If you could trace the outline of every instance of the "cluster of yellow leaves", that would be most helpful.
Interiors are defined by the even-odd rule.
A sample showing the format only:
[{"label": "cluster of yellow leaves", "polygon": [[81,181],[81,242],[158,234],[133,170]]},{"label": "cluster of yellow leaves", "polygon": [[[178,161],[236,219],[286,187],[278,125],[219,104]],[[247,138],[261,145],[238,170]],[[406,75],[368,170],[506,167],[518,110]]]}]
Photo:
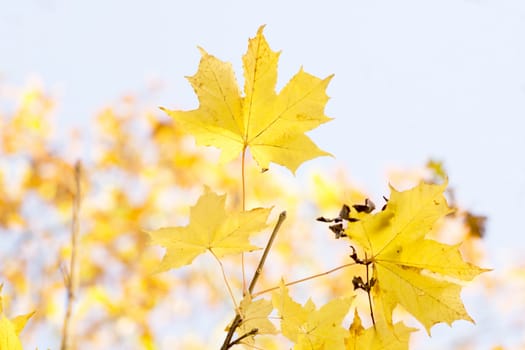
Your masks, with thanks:
[{"label": "cluster of yellow leaves", "polygon": [[[334,299],[317,311],[311,299],[302,307],[289,297],[287,288],[282,283],[281,291],[273,295],[273,305],[279,312],[281,320],[281,332],[295,343],[295,349],[408,349],[409,334],[414,330],[401,323],[392,323],[392,313],[398,305],[402,306],[422,323],[429,333],[434,324],[442,322],[451,323],[458,319],[472,320],[465,310],[460,297],[461,286],[460,281],[470,281],[485,270],[463,261],[457,245],[448,245],[424,237],[431,232],[434,224],[451,212],[443,194],[447,184],[437,185],[423,183],[409,190],[400,192],[393,189],[386,208],[378,213],[370,214],[361,213],[358,220],[349,222],[346,232],[351,241],[363,248],[365,263],[371,265],[375,282],[371,287],[375,325],[367,329],[363,328],[357,312],[349,331],[345,331],[341,325],[353,299]],[[208,250],[218,256],[245,251],[251,251],[254,247],[247,242],[247,236],[264,228],[268,210],[258,213],[259,209],[241,213],[227,215],[224,209],[224,198],[207,191],[192,210],[190,216],[190,225],[183,228],[165,228],[150,233],[154,244],[160,244],[168,249],[161,266],[161,270],[177,267],[190,263],[196,255]],[[246,322],[241,323],[241,334],[248,332],[261,322],[268,324],[267,315],[272,311],[269,303],[261,299],[247,303],[245,299],[241,305]],[[251,308],[263,310],[254,322]],[[241,214],[246,216],[246,220],[238,219]]]},{"label": "cluster of yellow leaves", "polygon": [[[67,165],[63,162],[54,158],[46,142],[52,134],[52,126],[49,121],[52,117],[53,108],[54,104],[51,97],[42,92],[39,88],[33,87],[20,92],[17,98],[15,109],[10,115],[4,115],[0,110],[0,148],[4,157],[25,163],[26,171],[21,174],[12,173],[14,167],[5,171],[0,171],[0,205],[2,209],[0,216],[0,225],[6,227],[13,227],[24,225],[21,213],[23,203],[22,199],[30,190],[34,190],[47,201],[59,202],[59,206],[63,209],[68,189],[67,178],[63,178],[63,182],[55,183],[49,180],[55,176],[54,170],[59,167],[62,173]],[[30,157],[30,161],[25,160]]]},{"label": "cluster of yellow leaves", "polygon": [[49,118],[42,118],[42,114],[51,117],[53,111],[54,105],[52,97],[47,95],[38,87],[31,87],[21,92],[17,97],[18,98],[16,110],[10,118],[9,122],[5,124],[5,116],[0,115],[1,119],[0,123],[1,137],[2,135],[1,143],[3,151],[8,154],[30,153],[37,156],[46,149],[47,140],[52,132],[52,125],[49,121]]},{"label": "cluster of yellow leaves", "polygon": [[[213,165],[214,154],[195,147],[179,127],[156,111],[145,108],[135,99],[127,97],[114,106],[103,108],[96,119],[99,128],[94,136],[96,141],[84,162],[85,171],[82,177],[82,206],[80,217],[78,298],[73,319],[75,333],[71,336],[76,343],[94,347],[101,342],[109,347],[126,339],[127,344],[159,344],[159,339],[154,339],[155,330],[149,321],[153,313],[166,312],[162,306],[174,292],[184,294],[196,289],[207,289],[205,302],[213,308],[224,303],[222,285],[209,283],[216,275],[216,270],[198,274],[152,274],[158,267],[158,253],[147,248],[148,238],[141,229],[164,223],[171,225],[185,221],[189,206],[204,183],[221,192],[234,193],[229,197],[232,207],[239,207],[240,198],[237,194],[239,171],[236,163],[231,166]],[[71,213],[73,174],[72,162],[78,154],[61,152],[51,137],[53,105],[48,95],[32,87],[21,92],[12,112],[0,114],[0,132],[2,161],[0,165],[0,224],[2,239],[0,274],[4,282],[14,289],[18,298],[27,302],[39,312],[32,319],[24,333],[32,340],[42,327],[60,332],[64,313],[64,269],[71,254],[69,233]],[[252,202],[270,203],[270,199],[278,198],[285,204],[297,201],[292,191],[286,191],[277,174],[270,179],[253,168],[246,172],[251,178],[260,177],[251,187]],[[38,210],[24,210],[28,200],[38,201]],[[192,319],[191,306],[184,305],[186,319]],[[125,335],[130,326],[134,329],[133,336]]]},{"label": "cluster of yellow leaves", "polygon": [[[81,232],[78,250],[79,270],[78,305],[72,322],[82,324],[73,336],[75,342],[94,347],[100,342],[109,344],[121,342],[122,331],[119,325],[128,324],[142,343],[153,343],[153,328],[147,320],[177,285],[181,291],[197,287],[208,286],[207,280],[198,276],[174,276],[152,275],[158,261],[155,251],[145,250],[148,239],[140,229],[149,222],[182,220],[188,202],[179,199],[168,215],[165,210],[166,193],[177,191],[181,198],[188,198],[187,194],[202,189],[198,174],[209,170],[206,153],[195,149],[172,123],[139,106],[137,102],[128,98],[116,107],[104,108],[97,119],[100,126],[92,154],[95,158],[86,161],[82,182]],[[79,154],[60,153],[51,138],[52,103],[50,97],[35,88],[29,88],[16,103],[12,112],[0,115],[0,132],[2,162],[0,166],[0,224],[2,239],[0,274],[4,282],[13,287],[18,298],[27,301],[38,311],[25,333],[35,335],[41,327],[61,329],[64,312],[64,268],[71,254],[69,235],[72,197],[73,169],[70,160]],[[207,174],[210,185],[219,188],[233,187],[234,176],[218,167]],[[209,295],[210,303],[217,303],[221,291],[211,286]],[[142,135],[136,133],[136,124],[146,120]],[[37,201],[37,209],[27,210],[28,200]],[[137,339],[128,336],[131,345]],[[178,169],[171,168],[174,161]]]},{"label": "cluster of yellow leaves", "polygon": [[[271,209],[258,208],[247,211],[227,211],[226,197],[206,189],[192,208],[187,209],[204,185],[229,194],[230,207],[240,208],[239,169],[247,164],[244,157],[249,150],[260,170],[267,170],[271,162],[285,166],[293,173],[305,161],[328,153],[320,149],[304,134],[330,119],[323,112],[328,98],[325,91],[331,77],[321,79],[300,70],[279,93],[275,92],[279,53],[271,50],[263,35],[262,26],[249,42],[247,53],[243,56],[244,86],[241,93],[230,65],[201,50],[202,56],[197,73],[189,79],[199,99],[199,108],[191,111],[166,111],[174,120],[167,120],[142,107],[132,98],[127,98],[118,106],[104,108],[96,118],[99,127],[92,159],[88,159],[82,185],[81,237],[79,245],[79,291],[74,322],[84,322],[73,336],[76,343],[89,347],[139,344],[148,349],[155,347],[154,329],[149,320],[176,292],[186,296],[196,289],[206,289],[209,306],[222,301],[223,291],[212,282],[218,274],[150,274],[190,264],[200,254],[208,252],[217,257],[256,250],[252,237],[266,228]],[[272,296],[272,301],[245,295],[237,309],[242,321],[236,331],[238,337],[248,335],[241,343],[258,346],[262,343],[253,336],[278,332],[271,312],[278,313],[282,334],[294,343],[294,349],[407,349],[409,336],[413,329],[392,321],[392,311],[399,305],[408,310],[429,330],[434,323],[465,319],[470,320],[459,297],[460,280],[469,280],[484,270],[464,262],[456,245],[446,245],[428,238],[438,221],[450,211],[443,196],[445,185],[421,184],[412,190],[400,192],[393,190],[386,209],[375,214],[359,215],[359,221],[350,223],[346,232],[370,266],[375,283],[371,288],[375,326],[363,327],[359,314],[355,313],[352,324],[344,327],[344,319],[357,298],[352,295],[331,300],[318,310],[310,298],[303,306],[293,300],[283,283]],[[6,169],[0,168],[0,228],[9,230],[9,238],[16,248],[1,256],[0,273],[20,294],[35,300],[35,309],[43,311],[32,319],[33,330],[47,322],[59,329],[63,310],[63,267],[71,252],[68,237],[72,174],[71,154],[58,154],[50,141],[53,100],[38,90],[30,89],[21,95],[20,103],[11,117],[2,115],[0,133],[3,154],[10,155],[25,154],[16,192],[7,182]],[[277,203],[276,197],[295,207],[301,193],[291,192],[275,173],[270,180],[265,174],[248,170],[253,203]],[[288,226],[281,253],[271,258],[283,262],[277,273],[287,274],[311,235],[311,223],[296,222]],[[317,175],[314,182],[319,205],[327,208],[340,201],[361,202],[366,196],[353,188],[345,188],[343,194],[328,181]],[[1,315],[0,340],[19,344],[18,334],[31,314],[10,320]],[[47,206],[57,210],[48,218],[21,215],[24,199],[35,194]],[[221,165],[213,165],[213,156],[193,146],[185,131],[193,134],[198,144],[215,146],[221,150]],[[34,255],[16,254],[28,242],[49,248],[40,266]],[[166,247],[166,252],[160,265],[157,252],[147,247],[149,242]],[[263,273],[259,285],[274,286]],[[224,163],[240,154],[241,158],[230,167]],[[141,227],[167,227],[148,231],[150,241]],[[290,219],[298,208],[286,208]],[[34,275],[45,276],[45,281],[34,282]],[[351,290],[350,278],[345,289]]]},{"label": "cluster of yellow leaves", "polygon": [[[366,282],[354,283],[354,289],[362,288],[371,295],[370,305],[374,326],[365,330],[357,313],[349,331],[344,330],[341,324],[351,304],[351,299],[334,299],[317,311],[311,299],[303,307],[291,299],[285,286],[281,283],[281,292],[273,295],[274,306],[280,313],[282,334],[295,343],[294,349],[408,349],[408,338],[413,329],[392,321],[392,313],[398,305],[402,306],[422,323],[428,332],[434,324],[462,319],[472,321],[460,300],[461,281],[469,281],[485,270],[464,261],[458,249],[459,245],[449,245],[427,238],[437,221],[451,212],[444,196],[446,182],[441,185],[421,183],[408,191],[398,192],[393,187],[387,206],[380,212],[371,214],[358,212],[348,224],[345,234],[365,257],[353,257],[356,263],[372,269],[372,279],[366,273]],[[249,40],[248,52],[243,56],[245,84],[243,98],[236,83],[231,65],[223,62],[201,49],[202,57],[197,74],[189,79],[199,99],[200,108],[190,111],[165,111],[187,131],[193,134],[199,144],[218,147],[222,150],[222,161],[229,161],[250,148],[252,155],[262,169],[267,169],[271,161],[280,164],[294,172],[303,161],[325,154],[306,137],[305,132],[328,120],[323,111],[327,98],[324,91],[330,78],[322,80],[300,71],[278,95],[274,91],[277,75],[277,61],[279,54],[270,49],[260,27],[255,38]],[[167,247],[161,269],[176,267],[190,263],[195,256],[205,251],[238,252],[252,250],[245,237],[236,236],[237,232],[252,232],[251,227],[237,220],[235,229],[222,230],[226,215],[222,205],[212,205],[206,192],[191,213],[189,226],[161,229],[150,233],[153,243]],[[433,166],[435,173],[442,178],[446,177],[441,168]],[[243,332],[249,332],[249,327],[241,322]],[[210,221],[210,211],[215,213]]]},{"label": "cluster of yellow leaves", "polygon": [[0,213],[0,225],[6,227],[22,223],[23,220],[20,214],[21,200],[18,198],[8,193],[4,178],[4,174],[0,172],[0,207],[4,208]]}]

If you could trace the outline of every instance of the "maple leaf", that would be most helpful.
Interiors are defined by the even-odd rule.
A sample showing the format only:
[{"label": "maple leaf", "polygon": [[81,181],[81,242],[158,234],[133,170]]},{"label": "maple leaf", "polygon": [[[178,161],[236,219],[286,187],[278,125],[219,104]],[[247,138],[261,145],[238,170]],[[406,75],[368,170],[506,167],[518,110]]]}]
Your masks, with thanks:
[{"label": "maple leaf", "polygon": [[383,316],[385,314],[376,309],[376,325],[365,329],[362,325],[357,309],[354,314],[354,318],[352,324],[349,329],[349,336],[346,341],[346,350],[408,350],[410,334],[417,329],[408,327],[401,322],[398,322],[392,326],[387,325]]},{"label": "maple leaf", "polygon": [[186,111],[162,109],[179,123],[188,132],[194,135],[198,144],[221,148],[221,161],[225,162],[233,159],[249,147],[253,157],[262,169],[268,169],[270,161],[285,166],[293,172],[304,162],[315,157],[331,154],[319,149],[305,133],[330,120],[324,113],[324,107],[328,99],[325,90],[332,76],[321,79],[305,72],[301,69],[278,94],[274,91],[277,80],[277,64],[280,53],[272,51],[262,33],[264,26],[260,26],[256,37],[249,40],[248,50],[243,57],[244,79],[244,96],[241,95],[231,64],[222,61],[200,49],[202,55],[197,74],[188,78],[199,100],[199,109]]},{"label": "maple leaf", "polygon": [[399,192],[391,187],[391,196],[385,209],[378,213],[361,216],[359,221],[349,223],[345,232],[350,240],[358,243],[364,250],[366,255],[365,260],[372,264],[375,282],[372,291],[375,307],[383,309],[388,324],[392,325],[392,311],[399,303],[424,325],[428,333],[434,324],[441,322],[451,323],[460,319],[473,321],[466,311],[460,297],[461,288],[460,281],[468,281],[486,270],[464,261],[458,249],[459,245],[449,245],[425,238],[436,221],[451,212],[443,193],[447,184],[435,185],[422,183],[407,191]]},{"label": "maple leaf", "polygon": [[[18,316],[10,320],[3,313],[3,306],[1,294],[0,295],[0,350],[23,350],[22,345],[19,338],[20,333],[29,319],[34,313],[33,312],[23,315]],[[0,294],[4,285],[0,284]]]},{"label": "maple leaf", "polygon": [[303,307],[289,296],[288,291],[283,282],[281,282],[280,291],[273,294],[272,299],[274,306],[279,312],[281,320],[281,328],[282,334],[295,343],[294,350],[311,350],[322,349],[341,350],[345,349],[344,341],[348,331],[343,328],[341,324],[349,309],[353,298],[345,298],[333,299],[323,306],[318,311],[310,298]]},{"label": "maple leaf", "polygon": [[217,258],[225,255],[251,251],[259,248],[249,243],[249,237],[265,228],[267,217],[272,209],[258,208],[247,211],[230,213],[225,210],[226,195],[219,196],[206,188],[204,193],[190,211],[190,222],[188,226],[182,227],[169,227],[147,232],[151,239],[152,244],[163,246],[167,249],[166,253],[157,271],[164,271],[189,264],[199,255],[207,251],[212,252]]},{"label": "maple leaf", "polygon": [[251,295],[247,294],[241,302],[239,306],[242,321],[236,331],[239,336],[242,336],[256,330],[253,335],[243,339],[243,342],[249,344],[253,344],[255,334],[273,334],[277,332],[275,326],[269,321],[268,316],[273,310],[272,301],[263,299],[256,300],[252,300]]}]

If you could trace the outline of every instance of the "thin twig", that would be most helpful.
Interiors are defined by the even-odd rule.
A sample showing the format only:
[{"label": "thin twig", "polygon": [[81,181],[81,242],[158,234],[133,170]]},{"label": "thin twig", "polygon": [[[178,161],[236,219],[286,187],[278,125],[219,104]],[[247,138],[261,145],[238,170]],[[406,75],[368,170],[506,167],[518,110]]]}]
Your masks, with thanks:
[{"label": "thin twig", "polygon": [[280,214],[277,222],[272,233],[263,253],[263,254],[257,267],[252,278],[248,291],[251,294],[261,273],[267,257],[272,245],[277,233],[286,217],[286,211],[280,212]]},{"label": "thin twig", "polygon": [[[252,293],[256,283],[261,273],[268,254],[274,240],[282,224],[286,217],[286,212],[284,211],[280,213],[280,214],[277,222],[266,246],[257,268],[254,273],[248,289],[248,293]],[[241,314],[236,309],[236,314],[234,319],[231,324],[222,346],[221,345],[221,350],[226,350],[230,348],[234,345],[232,338],[236,330],[242,322]]]},{"label": "thin twig", "polygon": [[[345,264],[324,272],[306,277],[301,279],[290,282],[283,284],[286,286],[290,286],[304,282],[310,280],[327,275],[344,268],[355,265],[357,264],[354,262],[352,263]],[[280,288],[280,286],[276,286],[278,287],[274,287],[257,292],[252,294],[252,297],[256,297],[263,294],[276,290]]]},{"label": "thin twig", "polygon": [[82,170],[82,166],[80,161],[76,161],[74,169],[74,186],[72,214],[71,235],[71,253],[69,273],[63,271],[67,291],[66,312],[65,312],[62,335],[61,346],[61,350],[67,350],[69,347],[69,335],[73,304],[75,300],[76,277],[77,261],[77,245],[79,229],[79,215],[81,199],[80,179]]},{"label": "thin twig", "polygon": [[234,345],[238,344],[243,340],[248,337],[254,335],[258,332],[258,329],[256,328],[254,328],[245,334],[236,339],[230,343],[230,347]]}]

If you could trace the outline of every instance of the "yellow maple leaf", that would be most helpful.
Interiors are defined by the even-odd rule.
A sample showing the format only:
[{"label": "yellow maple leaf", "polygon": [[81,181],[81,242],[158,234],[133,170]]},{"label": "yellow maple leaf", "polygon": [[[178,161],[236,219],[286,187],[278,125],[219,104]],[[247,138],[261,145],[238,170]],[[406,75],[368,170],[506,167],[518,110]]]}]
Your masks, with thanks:
[{"label": "yellow maple leaf", "polygon": [[282,334],[295,343],[294,350],[319,350],[323,349],[340,350],[345,350],[345,341],[348,331],[343,328],[341,324],[349,309],[353,298],[343,298],[333,299],[323,306],[318,310],[310,298],[303,307],[289,296],[288,291],[283,282],[281,282],[280,291],[273,294],[272,299],[274,306],[279,312],[281,320],[281,328]]},{"label": "yellow maple leaf", "polygon": [[346,341],[346,350],[408,350],[410,334],[417,329],[408,327],[401,322],[398,322],[392,326],[387,325],[383,317],[383,313],[376,310],[377,317],[375,325],[365,329],[362,325],[360,317],[356,309],[352,324],[349,329],[349,336]]},{"label": "yellow maple leaf", "polygon": [[225,255],[251,251],[258,249],[249,242],[249,237],[267,227],[266,221],[271,209],[257,208],[247,211],[230,213],[225,210],[226,195],[219,196],[206,188],[204,193],[190,211],[190,222],[188,226],[182,227],[169,227],[147,232],[151,239],[152,244],[164,246],[167,250],[161,263],[157,270],[160,272],[190,264],[194,258],[208,250],[217,257],[221,257]]},{"label": "yellow maple leaf", "polygon": [[243,340],[243,343],[250,344],[254,344],[254,335],[267,334],[273,334],[277,332],[275,327],[268,318],[273,309],[272,301],[263,299],[256,300],[252,300],[251,295],[247,294],[239,305],[240,313],[242,319],[241,323],[235,332],[240,336],[253,332],[253,335],[248,337]]},{"label": "yellow maple leaf", "polygon": [[[0,350],[23,350],[22,345],[19,338],[19,335],[22,330],[30,317],[35,313],[33,312],[23,315],[18,316],[10,320],[3,313],[3,306],[1,294],[0,295]],[[0,284],[0,294],[4,285]]]},{"label": "yellow maple leaf", "polygon": [[375,283],[371,289],[374,301],[374,306],[383,310],[388,324],[392,325],[392,311],[399,303],[424,325],[428,333],[434,324],[444,322],[450,325],[454,320],[464,320],[473,321],[466,311],[460,297],[461,287],[460,282],[471,280],[480,273],[487,271],[464,261],[458,249],[458,245],[449,245],[425,238],[437,221],[451,211],[443,194],[447,184],[435,185],[421,182],[418,186],[400,193],[391,187],[391,196],[385,210],[375,214],[361,215],[359,221],[350,222],[345,232],[351,240],[358,243],[364,250],[366,254],[365,260],[372,265]]},{"label": "yellow maple leaf", "polygon": [[202,55],[197,74],[188,78],[199,100],[199,109],[187,111],[162,109],[172,117],[188,132],[194,135],[198,144],[220,148],[222,161],[232,160],[249,147],[253,157],[262,169],[268,169],[270,161],[285,166],[293,172],[304,162],[313,158],[329,154],[316,146],[305,133],[330,120],[324,113],[324,107],[328,99],[325,90],[332,76],[321,79],[305,72],[301,69],[278,94],[274,91],[277,80],[277,64],[280,53],[272,51],[262,33],[264,26],[260,26],[256,37],[249,40],[248,51],[243,57],[244,79],[244,96],[241,95],[231,64],[222,61],[200,49]]}]

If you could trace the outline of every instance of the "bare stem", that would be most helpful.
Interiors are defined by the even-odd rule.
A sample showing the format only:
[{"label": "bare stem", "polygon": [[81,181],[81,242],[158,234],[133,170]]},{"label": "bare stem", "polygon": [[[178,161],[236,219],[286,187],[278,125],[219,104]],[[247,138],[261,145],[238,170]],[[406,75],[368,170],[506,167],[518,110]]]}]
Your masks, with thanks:
[{"label": "bare stem", "polygon": [[246,147],[247,146],[244,146],[242,151],[241,162],[241,171],[242,191],[242,211],[246,211],[246,198],[245,169]]},{"label": "bare stem", "polygon": [[[261,273],[268,254],[275,238],[282,224],[286,217],[286,212],[284,211],[280,213],[280,214],[277,222],[266,246],[257,268],[255,271],[249,286],[248,291],[251,294],[259,277]],[[234,345],[236,341],[232,342],[232,338],[236,330],[239,326],[241,324],[242,320],[240,313],[236,309],[236,314],[234,319],[229,329],[226,337],[220,350],[226,350],[230,348]]]},{"label": "bare stem", "polygon": [[[304,282],[310,280],[330,274],[344,268],[355,265],[356,263],[354,262],[352,263],[345,264],[324,272],[306,277],[301,279],[286,283],[285,282],[285,286],[290,286]],[[275,287],[274,287],[257,292],[252,294],[252,298],[272,291],[276,290],[280,288],[279,286]]]},{"label": "bare stem", "polygon": [[70,347],[68,345],[71,319],[73,304],[75,300],[76,277],[77,259],[77,247],[79,227],[79,215],[81,199],[80,180],[82,169],[81,161],[76,161],[74,169],[74,186],[72,214],[71,235],[71,254],[69,270],[69,274],[64,271],[67,293],[66,309],[63,326],[61,345],[61,350],[66,350]]},{"label": "bare stem", "polygon": [[225,284],[228,290],[230,296],[234,305],[236,312],[238,312],[238,306],[234,296],[230,285],[227,279],[227,277],[222,263],[215,253],[214,253],[212,249],[208,249],[215,258],[219,264],[223,277]]},{"label": "bare stem", "polygon": [[[245,168],[246,148],[247,150],[246,144],[243,148],[242,152],[241,161],[241,171],[242,193],[242,211],[244,212],[246,209],[246,199]],[[246,278],[245,269],[244,252],[242,252],[241,255],[241,259],[242,281],[242,285],[243,295],[247,294],[246,293]]]}]

